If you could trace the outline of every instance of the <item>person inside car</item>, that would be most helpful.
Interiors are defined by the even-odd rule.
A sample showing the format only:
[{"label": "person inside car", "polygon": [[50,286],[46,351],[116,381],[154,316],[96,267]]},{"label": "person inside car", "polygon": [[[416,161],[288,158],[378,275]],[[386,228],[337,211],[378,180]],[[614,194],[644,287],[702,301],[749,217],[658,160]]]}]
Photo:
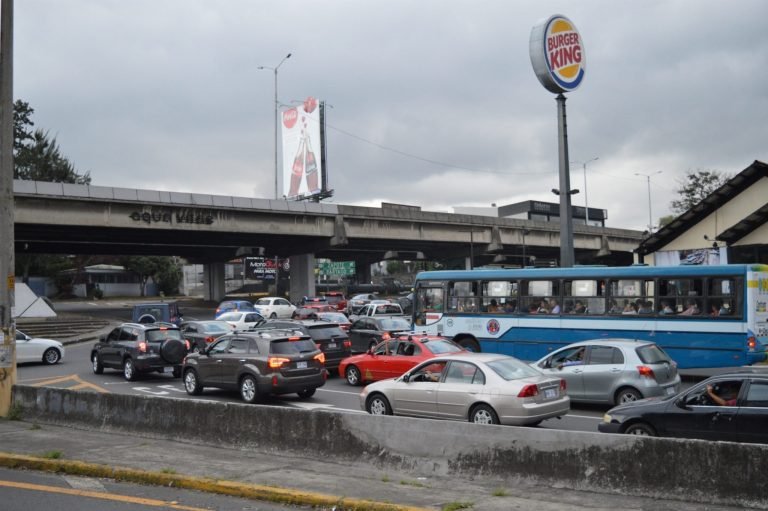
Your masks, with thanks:
[{"label": "person inside car", "polygon": [[708,396],[716,405],[721,406],[736,406],[737,401],[736,397],[726,399],[716,394],[712,385],[706,385],[706,391]]},{"label": "person inside car", "polygon": [[567,358],[559,363],[557,367],[559,369],[570,366],[583,365],[584,362],[585,348],[581,347],[571,354],[567,356]]}]

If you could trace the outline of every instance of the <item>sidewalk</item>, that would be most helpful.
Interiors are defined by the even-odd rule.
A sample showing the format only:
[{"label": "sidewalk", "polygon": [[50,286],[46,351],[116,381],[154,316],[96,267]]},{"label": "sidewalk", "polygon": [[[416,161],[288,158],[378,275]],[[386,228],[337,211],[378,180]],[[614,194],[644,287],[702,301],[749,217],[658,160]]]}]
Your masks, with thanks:
[{"label": "sidewalk", "polygon": [[[260,452],[111,433],[0,419],[0,466],[71,473],[87,477],[117,477],[144,484],[172,485],[204,491],[241,495],[251,498],[329,509],[405,510],[410,509],[498,511],[535,509],[539,511],[564,511],[622,509],[629,510],[652,509],[659,511],[724,511],[744,508],[590,492],[540,486],[529,480],[506,481],[481,478],[471,480],[440,476],[424,477],[415,473],[397,473],[379,470],[370,462],[351,463],[286,455],[277,456]],[[118,472],[114,468],[133,469]]]}]

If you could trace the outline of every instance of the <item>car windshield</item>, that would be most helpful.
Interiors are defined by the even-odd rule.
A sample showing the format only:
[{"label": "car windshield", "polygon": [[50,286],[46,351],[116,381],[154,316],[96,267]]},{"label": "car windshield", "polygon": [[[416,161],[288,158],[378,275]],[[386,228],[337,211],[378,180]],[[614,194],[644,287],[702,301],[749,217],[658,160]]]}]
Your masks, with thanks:
[{"label": "car windshield", "polygon": [[315,351],[318,349],[314,342],[310,340],[296,340],[292,341],[288,339],[280,339],[282,340],[277,340],[270,343],[270,353],[275,354],[281,354],[285,355],[305,353]]},{"label": "car windshield", "polygon": [[501,377],[508,381],[541,375],[542,374],[523,362],[513,358],[507,357],[487,362],[487,366],[489,367]]},{"label": "car windshield", "polygon": [[168,339],[182,339],[181,332],[176,329],[168,329],[160,328],[162,329],[147,330],[146,335],[147,341],[153,342],[156,341],[160,341]]},{"label": "car windshield", "polygon": [[445,339],[438,339],[426,340],[426,339],[422,341],[428,348],[433,354],[440,354],[458,352],[463,350],[463,348],[457,344],[452,341]]},{"label": "car windshield", "polygon": [[327,301],[331,304],[336,304],[342,301],[343,301],[343,296],[333,295],[327,295],[326,297]]},{"label": "car windshield", "polygon": [[204,324],[204,331],[207,333],[225,333],[231,331],[230,325],[228,323],[221,321],[223,322],[209,323]]},{"label": "car windshield", "polygon": [[384,330],[410,330],[411,328],[410,322],[404,318],[387,318],[379,320],[380,327]]},{"label": "car windshield", "polygon": [[311,337],[315,340],[329,339],[335,337],[346,337],[346,335],[338,326],[334,325],[323,325],[321,326],[310,326],[308,330]]},{"label": "car windshield", "polygon": [[671,363],[671,359],[656,343],[637,347],[636,351],[641,361],[646,364]]},{"label": "car windshield", "polygon": [[345,315],[341,313],[318,313],[319,318],[324,320],[339,323],[348,323],[349,321]]},{"label": "car windshield", "polygon": [[226,321],[238,321],[242,318],[244,314],[243,313],[235,312],[229,312],[223,314],[218,317],[218,319]]}]

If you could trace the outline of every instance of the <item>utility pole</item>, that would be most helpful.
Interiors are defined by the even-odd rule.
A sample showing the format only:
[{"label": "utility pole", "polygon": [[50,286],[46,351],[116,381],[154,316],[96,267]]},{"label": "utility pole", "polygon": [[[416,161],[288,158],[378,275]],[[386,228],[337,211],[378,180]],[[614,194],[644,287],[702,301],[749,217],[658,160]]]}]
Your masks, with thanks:
[{"label": "utility pole", "polygon": [[16,383],[15,326],[12,317],[12,312],[15,308],[14,239],[13,154],[13,94],[12,90],[13,76],[13,0],[0,0],[0,282],[0,416],[6,417],[11,409],[12,387]]}]

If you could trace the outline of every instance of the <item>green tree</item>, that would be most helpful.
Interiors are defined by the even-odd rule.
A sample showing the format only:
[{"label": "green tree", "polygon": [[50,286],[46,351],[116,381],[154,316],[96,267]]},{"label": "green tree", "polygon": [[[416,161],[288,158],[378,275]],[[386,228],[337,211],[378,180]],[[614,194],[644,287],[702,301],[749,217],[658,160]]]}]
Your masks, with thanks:
[{"label": "green tree", "polygon": [[678,215],[683,213],[700,202],[706,197],[719,188],[729,180],[730,176],[715,170],[699,170],[695,171],[688,170],[684,179],[678,180],[679,188],[675,190],[680,197],[671,202],[671,209]]},{"label": "green tree", "polygon": [[174,294],[178,291],[178,286],[182,278],[181,270],[171,257],[163,256],[130,256],[121,258],[120,263],[127,270],[134,272],[139,276],[141,296],[146,296],[146,285],[150,277],[157,284],[158,290],[167,295]]},{"label": "green tree", "polygon": [[660,227],[662,227],[668,224],[673,221],[676,217],[675,215],[665,215],[667,216],[660,217],[658,221],[659,228]]},{"label": "green tree", "polygon": [[146,285],[150,277],[156,274],[158,270],[157,257],[143,256],[129,256],[121,259],[121,265],[125,267],[125,269],[135,273],[139,276],[140,284],[140,294],[143,298],[145,295]]}]

